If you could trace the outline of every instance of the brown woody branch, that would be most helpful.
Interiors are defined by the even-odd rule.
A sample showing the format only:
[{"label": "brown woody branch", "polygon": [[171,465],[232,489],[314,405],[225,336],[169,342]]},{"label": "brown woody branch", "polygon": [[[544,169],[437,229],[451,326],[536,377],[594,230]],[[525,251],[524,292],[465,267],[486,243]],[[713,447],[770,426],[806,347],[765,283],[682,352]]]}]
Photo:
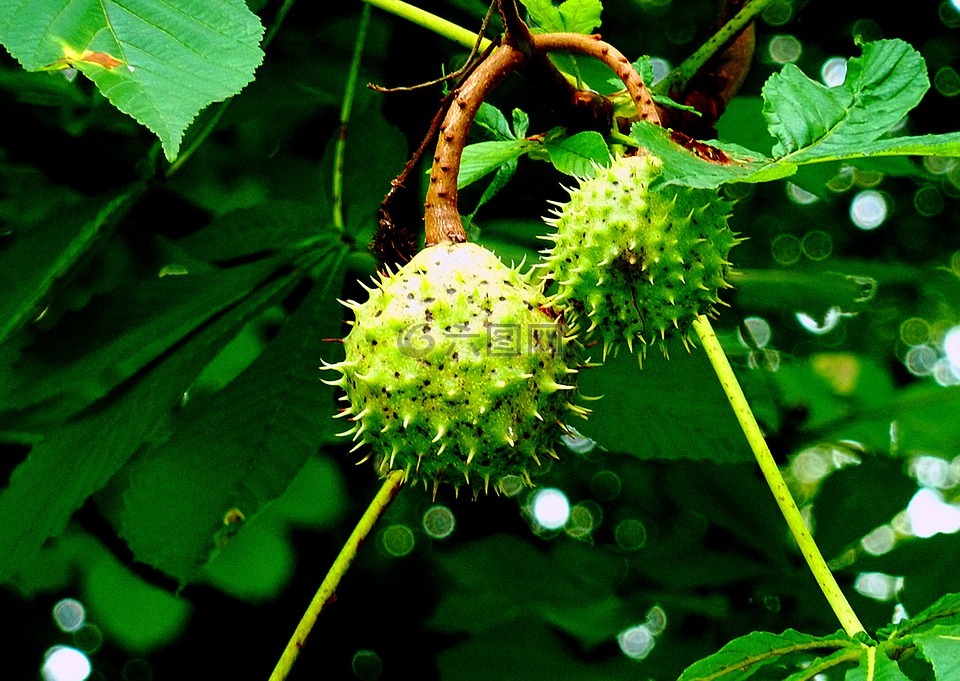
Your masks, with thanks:
[{"label": "brown woody branch", "polygon": [[548,53],[558,51],[578,53],[601,60],[610,68],[624,84],[635,104],[638,118],[660,124],[660,117],[652,98],[641,77],[628,59],[614,47],[594,36],[571,33],[553,33],[534,35],[528,32],[520,38],[530,41],[531,52],[529,57],[511,44],[503,45],[485,59],[453,94],[453,99],[441,126],[425,204],[426,246],[446,241],[459,243],[467,240],[458,209],[458,180],[462,153],[467,140],[467,135],[480,105],[498,84],[517,68],[528,65],[533,60],[547,60]]}]

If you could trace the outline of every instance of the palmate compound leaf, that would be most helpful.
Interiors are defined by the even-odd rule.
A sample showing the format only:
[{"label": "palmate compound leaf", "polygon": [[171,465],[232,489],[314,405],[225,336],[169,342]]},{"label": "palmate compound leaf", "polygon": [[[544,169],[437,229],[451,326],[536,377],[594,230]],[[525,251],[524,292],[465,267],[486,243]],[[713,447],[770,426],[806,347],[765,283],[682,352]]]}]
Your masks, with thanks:
[{"label": "palmate compound leaf", "polygon": [[716,188],[726,183],[740,182],[757,183],[791,176],[804,164],[892,156],[960,156],[960,132],[914,136],[884,137],[920,100],[930,85],[921,55],[904,41],[894,39],[863,43],[863,56],[848,60],[846,81],[841,85],[829,88],[809,78],[791,64],[769,78],[763,89],[764,111],[770,132],[776,139],[772,157],[737,146],[711,143],[713,151],[720,150],[725,158],[708,159],[672,137],[670,132],[647,122],[636,122],[630,132],[640,145],[663,159],[665,170],[663,177],[666,182],[695,187]]},{"label": "palmate compound leaf", "polygon": [[264,26],[242,0],[166,0],[6,0],[0,8],[0,43],[29,71],[72,67],[87,75],[110,102],[158,135],[168,161],[176,157],[186,128],[201,109],[235,94],[250,82],[264,55],[259,46]]},{"label": "palmate compound leaf", "polygon": [[780,634],[765,632],[753,632],[729,642],[715,653],[693,664],[684,671],[677,681],[738,681],[749,678],[761,667],[781,662],[787,655],[802,654],[818,656],[845,649],[858,649],[861,644],[840,631],[829,636],[817,637],[789,629]]},{"label": "palmate compound leaf", "polygon": [[93,494],[101,490],[149,436],[182,398],[185,390],[217,353],[249,321],[290,290],[299,277],[283,269],[263,282],[241,300],[191,333],[166,354],[112,393],[96,402],[75,418],[48,435],[31,449],[25,461],[13,471],[8,486],[0,492],[0,512],[5,520],[0,526],[0,585],[22,569],[48,538],[59,535],[74,512]]},{"label": "palmate compound leaf", "polygon": [[186,408],[183,418],[173,422],[173,435],[164,442],[143,452],[126,467],[126,488],[119,492],[122,508],[115,522],[137,559],[152,565],[184,583],[194,578],[197,570],[265,503],[279,496],[339,424],[331,418],[334,412],[333,388],[322,383],[319,369],[324,351],[323,339],[339,337],[341,312],[330,291],[340,291],[343,277],[341,251],[331,247],[323,266],[324,280],[317,283],[265,349],[234,381],[192,411]]}]

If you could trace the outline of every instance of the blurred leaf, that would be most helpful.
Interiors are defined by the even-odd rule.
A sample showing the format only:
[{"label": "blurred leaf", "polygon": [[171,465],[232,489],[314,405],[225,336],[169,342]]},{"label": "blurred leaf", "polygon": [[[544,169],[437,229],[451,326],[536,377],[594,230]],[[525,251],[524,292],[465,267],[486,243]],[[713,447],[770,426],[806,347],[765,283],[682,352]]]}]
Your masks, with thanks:
[{"label": "blurred leaf", "polygon": [[[447,578],[457,585],[457,590],[447,594],[432,617],[431,626],[443,630],[479,632],[497,628],[519,617],[541,617],[591,645],[612,637],[634,617],[613,594],[614,584],[619,580],[622,568],[620,558],[580,543],[561,541],[553,545],[548,552],[539,550],[531,544],[509,535],[497,535],[438,557],[439,563]],[[543,574],[551,574],[549,581],[542,578]]]},{"label": "blurred leaf", "polygon": [[335,427],[333,388],[322,383],[319,369],[325,354],[323,339],[339,337],[342,315],[332,292],[339,292],[343,283],[342,252],[331,249],[325,270],[326,280],[316,285],[257,359],[225,388],[192,410],[188,404],[174,424],[171,438],[140,455],[126,467],[127,490],[123,491],[118,533],[125,538],[138,559],[160,569],[182,582],[187,582],[218,548],[226,544],[245,518],[252,518],[263,504],[279,496]]},{"label": "blurred leaf", "polygon": [[520,2],[528,12],[530,22],[546,32],[558,32],[564,30],[564,22],[559,10],[555,5],[553,0],[520,0]]},{"label": "blurred leaf", "polygon": [[955,569],[960,562],[960,536],[953,534],[941,534],[928,538],[918,538],[912,537],[900,539],[891,551],[878,556],[862,555],[856,563],[857,570],[881,572],[904,578],[903,588],[897,594],[899,601],[908,611],[921,611],[910,620],[909,628],[904,622],[897,628],[901,631],[920,627],[926,622],[937,619],[944,613],[958,613],[957,604],[960,599],[956,594],[960,589],[960,573]]},{"label": "blurred leaf", "polygon": [[308,241],[322,239],[331,224],[327,206],[306,204],[289,201],[266,201],[255,206],[236,209],[216,217],[208,226],[186,237],[177,239],[173,243],[194,258],[214,263],[219,263],[274,254],[280,251],[302,246]]},{"label": "blurred leaf", "polygon": [[649,350],[641,370],[634,355],[622,351],[618,357],[609,357],[601,366],[584,370],[579,385],[584,395],[603,395],[601,399],[591,405],[593,412],[586,422],[573,424],[581,432],[606,448],[644,458],[665,459],[694,459],[728,463],[752,460],[752,456],[734,414],[704,353],[695,349],[689,354],[677,341],[669,344],[670,360],[663,358],[658,348]]},{"label": "blurred leaf", "polygon": [[82,311],[66,313],[53,328],[37,335],[21,352],[21,357],[14,367],[0,367],[0,371],[11,370],[10,389],[0,399],[0,409],[13,411],[56,400],[78,409],[105,395],[198,328],[238,302],[263,283],[279,266],[278,261],[265,261],[226,269],[206,270],[172,276],[149,276],[133,281],[106,295],[94,297]]},{"label": "blurred leaf", "polygon": [[98,556],[84,560],[83,598],[91,619],[101,627],[109,640],[131,653],[144,654],[168,645],[182,634],[192,609],[192,604],[187,600],[143,580],[101,547]]},{"label": "blurred leaf", "polygon": [[144,187],[137,185],[121,192],[115,196],[88,200],[79,205],[72,205],[61,213],[48,216],[42,222],[21,230],[11,247],[0,250],[0,288],[7,293],[0,300],[0,343],[35,316],[54,284],[72,269],[76,264],[141,194]]},{"label": "blurred leaf", "polygon": [[595,165],[608,166],[611,160],[610,151],[602,135],[595,131],[585,131],[557,140],[548,140],[544,142],[544,147],[548,154],[551,162],[557,170],[565,174],[580,178],[591,177],[595,174]]},{"label": "blurred leaf", "polygon": [[0,41],[28,71],[74,67],[90,78],[111,103],[153,131],[161,140],[168,161],[176,158],[185,129],[202,108],[235,94],[250,82],[264,55],[258,46],[264,30],[259,20],[241,0],[228,0],[214,4],[183,0],[172,3],[139,3],[123,0],[100,3],[92,1],[50,0],[43,2],[17,2],[0,24]]},{"label": "blurred leaf", "polygon": [[94,404],[82,414],[53,432],[32,448],[26,460],[13,471],[9,484],[0,494],[0,513],[7,519],[0,527],[0,583],[5,582],[37,552],[45,540],[62,532],[69,518],[89,496],[102,488],[177,404],[190,383],[226,343],[254,316],[289,289],[297,278],[292,273],[266,280],[239,301],[185,337],[160,361],[152,363],[140,376]]},{"label": "blurred leaf", "polygon": [[763,88],[764,112],[770,131],[779,140],[772,150],[775,157],[789,157],[793,163],[856,154],[899,122],[905,114],[917,105],[929,87],[924,60],[917,51],[903,41],[894,39],[869,42],[862,45],[863,57],[848,59],[845,82],[841,85],[829,88],[808,78],[794,64],[788,64],[768,79]]},{"label": "blurred leaf", "polygon": [[817,637],[789,629],[780,634],[764,632],[753,632],[728,643],[717,652],[693,664],[684,671],[678,681],[694,681],[707,678],[725,681],[737,681],[749,678],[761,667],[780,662],[783,657],[798,652],[811,653],[819,650],[831,652],[840,649],[859,649],[861,644],[845,635],[842,631],[827,637]]},{"label": "blurred leaf", "polygon": [[860,464],[848,466],[830,474],[819,488],[814,502],[815,538],[825,558],[832,558],[876,528],[893,520],[894,516],[904,510],[917,489],[917,482],[905,474],[901,462],[867,457]]},{"label": "blurred leaf", "polygon": [[481,632],[451,646],[440,654],[438,662],[441,678],[459,681],[529,681],[533,679],[562,679],[566,681],[606,681],[636,679],[637,663],[622,655],[597,659],[584,657],[566,640],[532,617],[519,616],[500,627]]}]

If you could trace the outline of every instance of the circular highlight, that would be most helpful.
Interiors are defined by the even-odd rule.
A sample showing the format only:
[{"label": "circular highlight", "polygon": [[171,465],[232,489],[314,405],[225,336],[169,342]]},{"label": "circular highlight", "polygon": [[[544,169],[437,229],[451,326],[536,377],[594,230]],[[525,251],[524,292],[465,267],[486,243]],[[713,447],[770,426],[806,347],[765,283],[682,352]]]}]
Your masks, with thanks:
[{"label": "circular highlight", "polygon": [[875,229],[884,223],[888,214],[887,201],[880,192],[873,190],[864,190],[855,195],[850,206],[850,218],[859,229],[867,231]]},{"label": "circular highlight", "polygon": [[411,529],[405,525],[401,524],[397,524],[389,527],[384,530],[381,535],[381,539],[384,550],[390,555],[396,557],[400,557],[408,555],[413,549],[415,545],[415,538]]},{"label": "circular highlight", "polygon": [[443,539],[451,535],[455,527],[455,518],[451,510],[445,506],[437,505],[428,509],[424,514],[422,520],[423,527],[427,535],[435,539]]},{"label": "circular highlight", "polygon": [[75,632],[81,628],[85,621],[85,608],[78,600],[71,598],[64,598],[56,603],[53,608],[53,618],[58,627],[63,631],[69,633]]},{"label": "circular highlight", "polygon": [[554,488],[547,488],[536,492],[532,504],[532,510],[535,520],[542,528],[550,530],[559,529],[565,525],[570,516],[571,510],[568,498],[562,491]]},{"label": "circular highlight", "polygon": [[67,646],[58,645],[50,648],[45,655],[41,671],[43,681],[85,681],[90,675],[92,671],[92,665],[86,654],[75,648]]}]

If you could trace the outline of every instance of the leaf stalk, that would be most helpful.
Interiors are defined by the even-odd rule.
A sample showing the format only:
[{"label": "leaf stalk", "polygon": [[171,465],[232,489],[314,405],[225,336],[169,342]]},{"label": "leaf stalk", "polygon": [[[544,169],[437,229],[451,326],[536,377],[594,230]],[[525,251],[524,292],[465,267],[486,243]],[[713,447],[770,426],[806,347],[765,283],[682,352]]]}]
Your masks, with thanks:
[{"label": "leaf stalk", "polygon": [[774,459],[733,370],[708,319],[700,314],[693,324],[707,355],[743,431],[765,479],[810,570],[845,632],[852,637],[865,631],[863,626],[847,600],[822,555]]},{"label": "leaf stalk", "polygon": [[283,681],[287,678],[317,619],[325,605],[333,599],[336,588],[354,560],[361,545],[370,534],[376,523],[384,514],[394,499],[404,480],[404,471],[392,471],[386,477],[381,487],[360,519],[339,553],[302,617],[279,659],[268,681]]}]

